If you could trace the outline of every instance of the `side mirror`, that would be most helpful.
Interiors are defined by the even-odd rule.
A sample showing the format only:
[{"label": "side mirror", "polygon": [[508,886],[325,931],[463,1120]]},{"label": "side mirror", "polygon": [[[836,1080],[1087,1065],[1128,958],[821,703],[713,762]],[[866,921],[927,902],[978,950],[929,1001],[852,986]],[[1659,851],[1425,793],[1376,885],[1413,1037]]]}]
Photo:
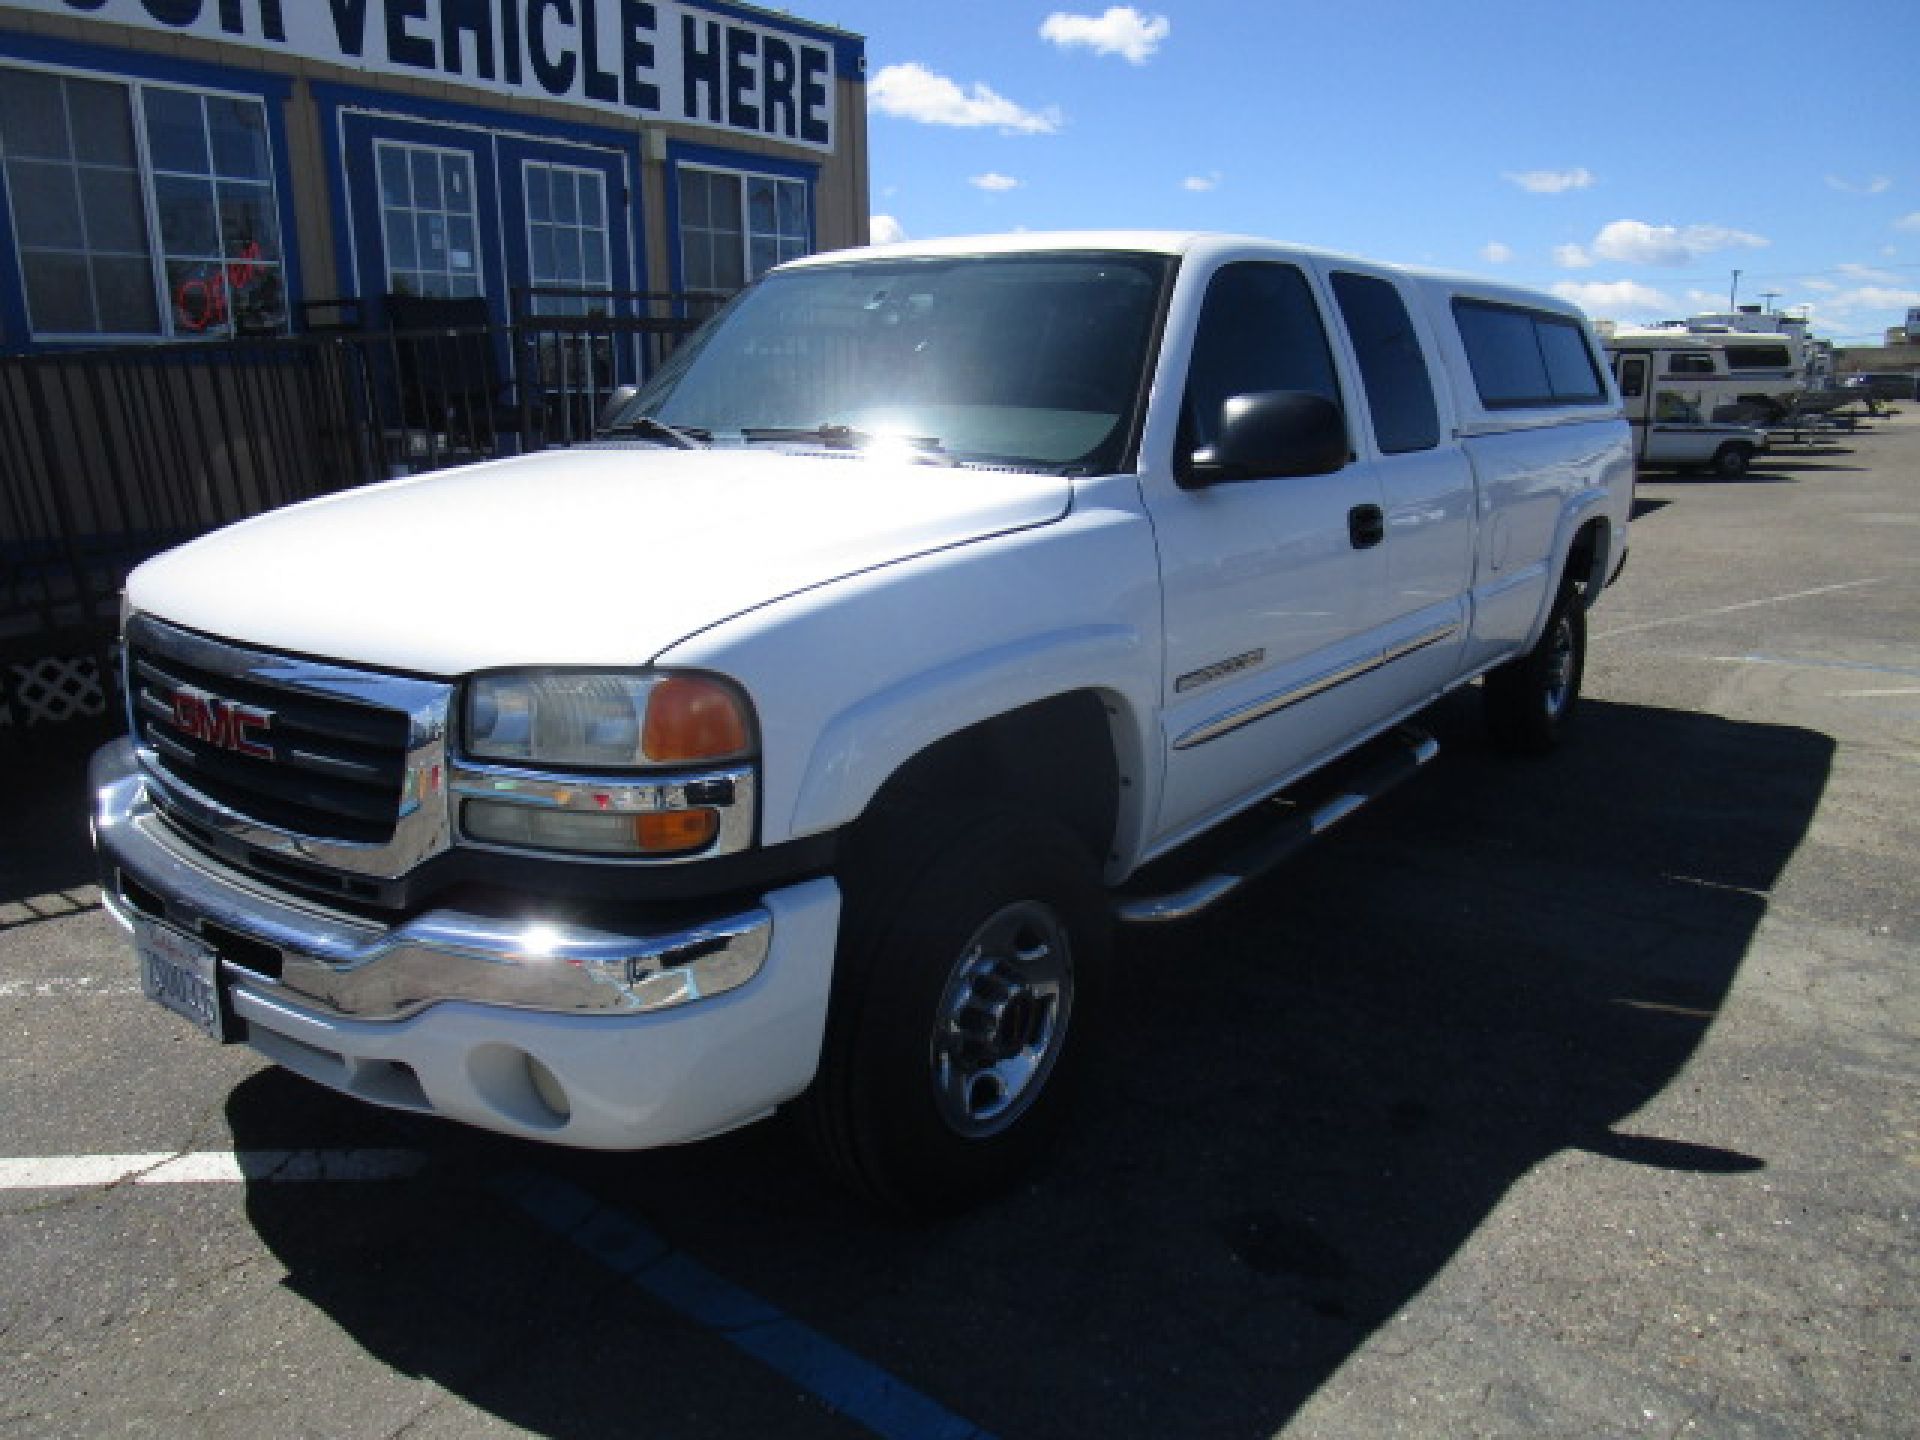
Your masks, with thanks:
[{"label": "side mirror", "polygon": [[1266,478],[1315,476],[1334,473],[1345,467],[1351,454],[1344,416],[1338,405],[1315,392],[1274,391],[1237,395],[1223,402],[1219,429],[1214,443],[1192,453],[1180,482],[1187,488]]},{"label": "side mirror", "polygon": [[599,412],[596,429],[603,431],[610,427],[619,414],[638,393],[639,386],[631,384],[624,384],[615,388],[609,395]]}]

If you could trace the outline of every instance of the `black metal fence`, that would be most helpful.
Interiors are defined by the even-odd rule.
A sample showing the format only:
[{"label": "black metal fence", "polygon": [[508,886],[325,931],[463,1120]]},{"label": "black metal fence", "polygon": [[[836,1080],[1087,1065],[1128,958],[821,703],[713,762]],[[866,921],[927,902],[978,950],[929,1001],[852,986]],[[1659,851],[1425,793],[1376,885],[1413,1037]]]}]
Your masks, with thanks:
[{"label": "black metal fence", "polygon": [[0,357],[0,727],[57,722],[103,709],[104,653],[117,623],[117,595],[128,571],[146,557],[215,527],[303,499],[385,478],[588,439],[601,406],[617,385],[640,381],[721,302],[722,297],[535,290],[515,292],[512,324],[492,325],[463,302],[413,302],[401,329],[361,329],[350,324],[354,301],[326,302],[343,320],[288,337]]}]

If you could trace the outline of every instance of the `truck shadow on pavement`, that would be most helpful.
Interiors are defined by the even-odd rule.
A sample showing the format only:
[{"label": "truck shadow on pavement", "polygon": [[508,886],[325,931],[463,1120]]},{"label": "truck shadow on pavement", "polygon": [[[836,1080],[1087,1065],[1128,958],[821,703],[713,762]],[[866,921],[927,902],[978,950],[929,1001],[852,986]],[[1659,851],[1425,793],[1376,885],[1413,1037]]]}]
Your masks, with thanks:
[{"label": "truck shadow on pavement", "polygon": [[996,1206],[922,1227],[874,1219],[819,1180],[778,1123],[675,1152],[616,1158],[552,1151],[362,1109],[272,1069],[238,1087],[227,1110],[238,1148],[411,1144],[432,1156],[428,1174],[404,1185],[253,1185],[248,1213],[294,1289],[382,1362],[509,1421],[547,1435],[848,1435],[857,1429],[693,1320],[552,1236],[490,1190],[487,1177],[514,1168],[559,1177],[657,1232],[670,1246],[986,1431],[1006,1437],[1270,1435],[1447,1265],[1530,1168],[1570,1148],[1620,1163],[1735,1176],[1767,1162],[1716,1146],[1713,1134],[1649,1134],[1626,1121],[1679,1077],[1725,999],[1784,866],[1806,834],[1828,778],[1833,742],[1807,730],[1588,701],[1573,743],[1547,762],[1506,762],[1480,741],[1476,697],[1465,694],[1430,713],[1442,761],[1241,901],[1197,923],[1132,939],[1124,953],[1127,1006],[1098,1086],[1044,1173]]}]

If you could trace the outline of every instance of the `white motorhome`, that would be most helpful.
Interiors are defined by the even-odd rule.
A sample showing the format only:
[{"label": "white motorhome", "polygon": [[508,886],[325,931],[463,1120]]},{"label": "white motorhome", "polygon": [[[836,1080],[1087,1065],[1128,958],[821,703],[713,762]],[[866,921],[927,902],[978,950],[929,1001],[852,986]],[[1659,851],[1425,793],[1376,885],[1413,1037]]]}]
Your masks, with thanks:
[{"label": "white motorhome", "polygon": [[1730,331],[1711,333],[1665,328],[1616,329],[1603,340],[1631,422],[1642,439],[1649,422],[1740,424],[1763,423],[1783,419],[1807,386],[1804,344],[1791,334],[1759,334]]}]

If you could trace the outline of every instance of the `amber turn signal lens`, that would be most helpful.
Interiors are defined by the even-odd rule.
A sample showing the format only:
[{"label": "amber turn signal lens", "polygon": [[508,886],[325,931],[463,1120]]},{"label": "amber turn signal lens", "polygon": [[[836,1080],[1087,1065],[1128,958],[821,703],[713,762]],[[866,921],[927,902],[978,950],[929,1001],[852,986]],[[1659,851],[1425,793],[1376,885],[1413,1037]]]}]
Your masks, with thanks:
[{"label": "amber turn signal lens", "polygon": [[647,759],[656,763],[680,763],[729,759],[744,756],[751,747],[750,725],[743,700],[731,688],[716,681],[695,676],[671,676],[657,683],[649,697],[642,745]]},{"label": "amber turn signal lens", "polygon": [[634,819],[634,833],[637,846],[641,853],[660,854],[688,852],[704,848],[716,838],[719,830],[719,814],[710,808],[658,812],[641,815]]}]

